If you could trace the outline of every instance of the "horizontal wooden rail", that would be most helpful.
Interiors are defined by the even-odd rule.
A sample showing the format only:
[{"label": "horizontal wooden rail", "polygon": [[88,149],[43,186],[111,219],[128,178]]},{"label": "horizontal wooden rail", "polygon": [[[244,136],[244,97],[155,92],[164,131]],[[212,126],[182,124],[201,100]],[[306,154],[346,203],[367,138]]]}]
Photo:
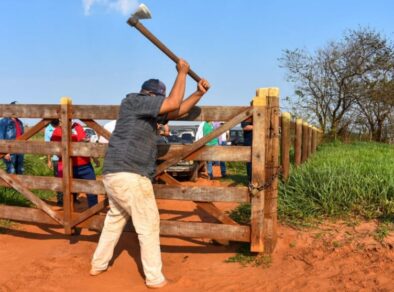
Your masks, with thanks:
[{"label": "horizontal wooden rail", "polygon": [[[251,146],[204,146],[201,151],[192,154],[185,158],[185,160],[218,161],[241,161],[246,162],[250,160],[251,154]],[[48,155],[52,154],[59,155],[61,154],[61,142],[28,141],[6,140],[0,140],[0,153],[16,153],[35,154]],[[73,142],[71,145],[71,156],[104,157],[108,144],[94,143]],[[187,146],[188,145],[158,145],[158,160],[164,160],[171,156],[182,153]]]},{"label": "horizontal wooden rail", "polygon": [[227,240],[243,242],[250,242],[250,227],[248,226],[235,225],[219,224],[207,223],[191,222],[169,221],[165,220],[161,220],[160,225],[160,234],[170,236],[188,237],[195,238],[208,238],[220,240]]},{"label": "horizontal wooden rail", "polygon": [[[222,240],[228,240],[244,242],[250,242],[250,226],[240,226],[221,224],[193,222],[183,222],[177,221],[161,220],[160,227],[160,235],[199,238],[208,238]],[[42,224],[61,227],[58,223],[42,211],[38,209],[0,205],[0,218],[29,223]],[[102,228],[105,216],[95,215],[77,226],[80,227],[86,227],[95,230],[101,230]],[[128,223],[126,231],[133,231],[133,227],[131,229]],[[62,216],[62,212],[57,212],[59,216]],[[73,213],[73,217],[79,214]]]},{"label": "horizontal wooden rail", "polygon": [[[251,153],[251,146],[203,146],[201,150],[194,153],[186,157],[184,160],[212,161],[237,161],[246,162],[250,161]],[[185,150],[186,145],[158,145],[158,159],[162,160],[166,160],[176,152],[180,154]]]},{"label": "horizontal wooden rail", "polygon": [[205,202],[250,202],[249,192],[247,187],[230,187],[200,186],[190,187],[192,186],[172,186],[166,185],[154,184],[155,195],[157,199],[185,200]]},{"label": "horizontal wooden rail", "polygon": [[[54,119],[60,117],[60,105],[45,105],[23,104],[12,105],[8,104],[0,104],[0,117],[36,118],[47,119]],[[205,106],[201,107],[194,107],[188,114],[178,118],[178,120],[199,121],[213,120],[218,121],[227,121],[236,115],[247,109],[249,107],[233,106],[223,106],[219,107],[213,106]],[[114,120],[118,118],[119,106],[117,105],[72,105],[72,119],[87,119],[110,120]]]},{"label": "horizontal wooden rail", "polygon": [[0,153],[12,153],[35,154],[48,155],[52,154],[59,155],[61,154],[61,142],[55,142],[33,141],[29,141],[7,140],[0,140]]},{"label": "horizontal wooden rail", "polygon": [[[249,202],[249,193],[247,187],[224,187],[206,186],[202,187],[178,186],[171,186],[158,184],[154,184],[155,195],[157,199],[180,200],[211,202]],[[16,177],[31,189],[44,190],[51,190],[59,192],[63,191],[62,181],[61,178],[40,176],[17,175]],[[92,180],[72,179],[71,192],[81,193],[102,194],[106,194],[103,182]],[[0,178],[0,186],[8,186],[8,184]],[[11,175],[11,177],[15,177],[15,175]]]},{"label": "horizontal wooden rail", "polygon": [[38,105],[30,104],[18,104],[14,105],[8,104],[0,104],[0,117],[6,117],[29,118],[52,119],[60,118],[60,105],[52,105],[42,104]]}]

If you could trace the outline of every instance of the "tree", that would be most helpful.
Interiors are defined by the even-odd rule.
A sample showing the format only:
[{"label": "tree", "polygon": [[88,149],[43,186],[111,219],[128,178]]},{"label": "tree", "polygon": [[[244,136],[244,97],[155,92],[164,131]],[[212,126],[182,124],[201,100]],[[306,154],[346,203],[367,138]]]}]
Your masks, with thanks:
[{"label": "tree", "polygon": [[[356,30],[348,30],[340,41],[332,42],[317,50],[312,54],[300,49],[290,50],[285,50],[280,60],[281,66],[287,69],[287,79],[295,84],[295,92],[297,99],[293,105],[305,111],[313,112],[317,122],[324,131],[334,137],[348,129],[355,121],[354,111],[359,107],[359,111],[367,120],[365,110],[369,103],[376,105],[388,104],[380,96],[378,104],[376,97],[382,82],[389,82],[393,79],[392,69],[394,49],[382,35],[369,28],[360,28]],[[375,123],[379,121],[382,105],[375,112],[380,114],[368,115]]]}]

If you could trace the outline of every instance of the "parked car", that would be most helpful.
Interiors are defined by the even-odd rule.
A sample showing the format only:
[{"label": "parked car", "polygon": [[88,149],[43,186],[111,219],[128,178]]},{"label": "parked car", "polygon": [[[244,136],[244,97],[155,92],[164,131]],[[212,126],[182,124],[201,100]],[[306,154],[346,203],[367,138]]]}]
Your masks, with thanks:
[{"label": "parked car", "polygon": [[243,130],[241,129],[234,128],[230,130],[230,139],[231,145],[240,146],[244,144]]},{"label": "parked car", "polygon": [[[194,182],[197,178],[197,174],[198,162],[191,160],[180,160],[177,164],[172,166],[167,169],[167,173],[176,178],[181,178],[186,179]],[[179,136],[168,136],[168,140],[170,144],[179,145],[190,144],[194,142],[194,136],[187,132],[185,132]]]},{"label": "parked car", "polygon": [[83,127],[86,134],[86,138],[91,142],[93,143],[97,143],[99,139],[99,138],[96,132],[91,128],[87,127]]}]

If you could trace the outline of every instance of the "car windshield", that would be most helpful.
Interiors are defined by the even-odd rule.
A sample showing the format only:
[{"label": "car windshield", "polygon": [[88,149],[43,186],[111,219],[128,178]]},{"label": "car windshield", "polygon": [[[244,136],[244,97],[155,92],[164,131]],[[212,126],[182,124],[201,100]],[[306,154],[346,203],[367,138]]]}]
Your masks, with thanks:
[{"label": "car windshield", "polygon": [[194,137],[189,133],[184,133],[183,135],[182,133],[181,139],[183,143],[193,143],[194,139]]},{"label": "car windshield", "polygon": [[168,141],[171,143],[175,143],[180,142],[180,138],[174,135],[171,135],[167,137]]},{"label": "car windshield", "polygon": [[85,131],[86,135],[90,137],[91,136],[96,135],[96,134],[92,129],[86,128]]}]

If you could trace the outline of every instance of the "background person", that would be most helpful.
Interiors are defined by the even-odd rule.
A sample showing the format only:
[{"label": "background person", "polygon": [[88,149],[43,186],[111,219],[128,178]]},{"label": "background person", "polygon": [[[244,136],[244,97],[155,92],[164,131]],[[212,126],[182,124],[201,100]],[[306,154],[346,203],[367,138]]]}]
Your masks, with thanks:
[{"label": "background person", "polygon": [[[207,136],[209,134],[214,131],[214,125],[212,121],[206,121],[203,126],[203,136]],[[207,167],[208,177],[209,179],[213,179],[214,178],[213,173],[213,166],[214,162],[212,161],[207,161]],[[215,138],[205,144],[208,146],[217,146],[218,144],[218,138]]]},{"label": "background person", "polygon": [[[230,141],[229,135],[229,131],[225,131],[227,132],[222,133],[218,138],[219,145],[223,146],[227,146],[228,144],[229,139]],[[225,161],[221,161],[219,162],[220,166],[221,176],[223,178],[227,176],[226,162]],[[222,122],[218,125],[221,126],[225,124]]]},{"label": "background person", "polygon": [[[13,118],[2,118],[0,121],[0,140],[16,140],[17,137],[21,136],[24,132],[24,126],[21,120],[17,118],[11,117]],[[13,154],[7,153],[3,158],[6,168],[6,172],[10,174],[23,174],[24,170],[24,154]],[[16,104],[16,101],[10,103],[12,104]]]},{"label": "background person", "polygon": [[[252,146],[253,140],[253,123],[252,118],[249,118],[241,123],[241,126],[243,130],[244,144],[244,146]],[[247,162],[246,165],[247,174],[249,183],[251,183],[252,166],[251,162]]]},{"label": "background person", "polygon": [[[86,157],[76,156],[78,157],[72,157],[73,178],[92,180],[95,180],[96,178],[93,167],[90,160],[90,157]],[[82,126],[78,123],[73,123],[72,128],[72,133],[71,137],[73,142],[86,142],[86,135],[84,130]],[[62,127],[56,127],[52,135],[51,141],[61,141],[62,137]],[[91,194],[87,194],[87,200],[89,208],[97,204],[98,200],[97,195]],[[58,177],[62,177],[63,175],[62,159],[60,158],[58,162]],[[95,165],[97,165],[98,159]],[[61,200],[61,204],[63,203]]]},{"label": "background person", "polygon": [[[57,127],[61,124],[60,123],[59,119],[54,119],[56,120],[52,120],[50,124],[45,128],[44,137],[44,141],[46,142],[50,142],[51,140],[52,135],[56,127]],[[49,168],[53,170],[53,175],[58,178],[58,165],[59,157],[56,155],[49,155],[47,156],[48,162],[47,161],[48,168]],[[63,193],[59,192],[57,194],[57,205],[59,206],[63,206]]]},{"label": "background person", "polygon": [[157,126],[157,135],[158,135],[157,139],[157,143],[160,144],[169,144],[168,138],[170,135],[170,131],[169,126],[167,121],[162,122],[164,123],[158,123]]}]

